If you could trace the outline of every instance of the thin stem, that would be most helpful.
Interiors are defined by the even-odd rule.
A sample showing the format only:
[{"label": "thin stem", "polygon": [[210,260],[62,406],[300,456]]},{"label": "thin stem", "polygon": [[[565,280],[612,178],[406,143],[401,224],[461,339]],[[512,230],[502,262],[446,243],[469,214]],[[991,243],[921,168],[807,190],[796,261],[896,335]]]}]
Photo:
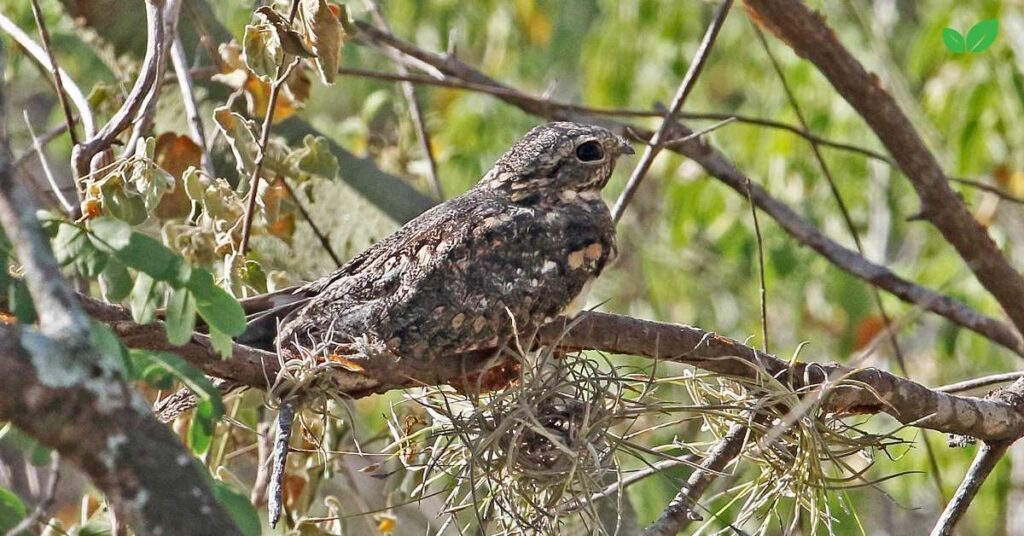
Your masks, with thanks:
[{"label": "thin stem", "polygon": [[747,195],[753,221],[758,250],[759,272],[759,294],[763,347],[764,353],[769,353],[769,342],[767,312],[767,300],[765,266],[763,240],[759,223],[756,206],[753,201],[750,185],[750,181],[748,177],[747,182]]},{"label": "thin stem", "polygon": [[[33,148],[36,153],[45,176],[55,197],[66,213],[71,214],[74,212],[75,208],[64,195],[62,190],[58,184],[46,158],[40,138],[36,134],[29,119],[27,110],[23,110],[23,117],[33,143]],[[12,165],[17,170],[17,161]]]},{"label": "thin stem", "polygon": [[[264,159],[269,138],[277,101],[279,97],[281,89],[286,82],[292,70],[299,61],[298,57],[290,60],[286,56],[277,68],[274,80],[271,87],[264,119],[258,144],[258,151],[255,158],[254,167],[249,179],[249,187],[248,198],[243,218],[243,224],[240,245],[240,251],[243,256],[248,253],[252,225],[255,214],[258,188]],[[290,7],[288,21],[292,22],[296,16],[299,5],[299,0],[293,0]]]},{"label": "thin stem", "polygon": [[678,113],[695,84],[719,32],[728,14],[733,0],[724,0],[720,5],[700,44],[695,57],[685,74],[659,127],[646,147],[640,160],[630,177],[625,188],[611,210],[612,218],[616,223],[621,219],[626,207],[631,200],[660,150],[662,141],[669,135],[670,128],[673,124],[671,117]]},{"label": "thin stem", "polygon": [[69,136],[73,145],[77,145],[79,141],[77,134],[74,128],[74,119],[63,82],[63,78],[60,74],[60,70],[58,66],[51,46],[50,37],[38,0],[31,0],[31,5],[33,14],[40,36],[41,41],[49,62],[49,66],[55,87],[59,103],[63,112]]},{"label": "thin stem", "polygon": [[[427,177],[435,197],[439,201],[444,200],[444,193],[437,172],[437,167],[423,113],[415,93],[415,85],[407,80],[399,83],[404,96],[408,104],[410,114],[420,146],[428,165],[428,172]],[[372,0],[367,0],[366,4],[375,22],[382,30],[390,32],[390,28],[377,3]],[[395,69],[402,75],[408,75],[408,69],[400,62],[395,62]]]},{"label": "thin stem", "polygon": [[1024,376],[1024,372],[1011,372],[1007,373],[995,374],[954,383],[934,388],[933,390],[938,392],[953,393],[959,393],[1017,380]]},{"label": "thin stem", "polygon": [[[611,108],[590,106],[527,95],[517,90],[484,84],[480,84],[449,77],[439,78],[410,74],[404,75],[350,67],[340,67],[339,74],[379,80],[411,82],[415,84],[460,89],[500,97],[531,101],[534,105],[598,116],[640,118],[665,117],[664,112],[623,108]],[[739,114],[715,112],[692,112],[680,111],[672,117],[680,119],[724,121],[729,119],[740,123],[787,131],[805,139],[815,141],[822,146],[857,154],[892,165],[892,159],[881,153],[865,148],[824,138],[798,126],[778,121]]]},{"label": "thin stem", "polygon": [[317,225],[313,220],[310,214],[298,197],[286,178],[282,177],[281,182],[287,192],[294,202],[301,215],[307,222],[325,250],[338,267],[342,266],[343,262],[333,249],[327,236]]},{"label": "thin stem", "polygon": [[179,35],[176,34],[172,43],[171,54],[172,65],[176,75],[188,124],[195,143],[201,148],[201,167],[208,176],[215,177],[215,171],[210,158],[203,124],[199,114],[198,107],[195,99],[194,86],[185,51]]}]

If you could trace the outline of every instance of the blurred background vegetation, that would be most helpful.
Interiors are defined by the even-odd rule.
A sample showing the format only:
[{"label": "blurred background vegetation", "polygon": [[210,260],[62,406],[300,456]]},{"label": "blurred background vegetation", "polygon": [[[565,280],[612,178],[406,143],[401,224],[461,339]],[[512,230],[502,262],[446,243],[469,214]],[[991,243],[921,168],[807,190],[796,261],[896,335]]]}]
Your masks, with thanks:
[{"label": "blurred background vegetation", "polygon": [[[449,51],[496,79],[526,92],[594,106],[647,110],[672,98],[717,4],[702,1],[532,0],[424,0],[381,3],[394,33],[429,50]],[[950,175],[985,182],[1024,197],[1024,132],[1013,118],[1024,116],[1024,11],[1020,2],[932,0],[808,1],[824,14],[841,39],[896,97]],[[748,201],[704,174],[701,168],[677,155],[662,153],[619,228],[619,260],[604,274],[590,300],[601,310],[694,325],[761,346],[757,246]],[[802,359],[847,361],[862,351],[881,326],[868,286],[833,267],[761,215],[766,262],[768,321],[772,352],[787,359],[799,348]],[[1002,317],[1001,310],[932,227],[911,219],[920,203],[906,180],[891,165],[827,147],[823,151],[870,258],[915,281],[961,299],[985,314]],[[329,138],[430,196],[427,169],[405,101],[396,83],[342,75],[331,88],[314,82],[308,99],[294,112]],[[444,194],[450,198],[469,188],[513,141],[541,121],[491,97],[459,89],[419,86],[416,92],[424,109]],[[708,136],[738,167],[841,244],[854,248],[835,201],[807,142],[789,131],[733,122]],[[880,452],[869,478],[908,473],[880,484],[838,493],[836,534],[925,534],[943,505],[920,441],[924,433],[913,428],[901,434],[914,444]],[[745,115],[796,124],[796,116],[741,4],[731,14],[685,110]],[[928,386],[1019,368],[1018,357],[978,336],[884,295],[885,307],[897,321],[910,377]],[[59,2],[43,1],[59,64],[87,91],[100,85],[124,92],[134,78],[144,37],[141,27],[121,28],[113,11],[108,22],[125,33],[113,44],[71,17]],[[884,152],[874,135],[813,67],[769,35],[769,44],[816,135]],[[340,180],[310,179],[310,211],[346,259],[401,224]],[[1024,522],[1014,506],[1024,495],[1024,451],[1020,446],[987,483],[960,528],[962,534],[1024,534]],[[277,286],[325,274],[335,266],[300,219],[290,242],[266,234],[256,240],[256,253]],[[5,75],[12,111],[24,109],[38,132],[63,122],[46,74],[14,48]],[[1024,266],[1024,216],[1020,206],[967,186],[954,185],[1017,266]],[[629,498],[641,525],[653,520],[676,491],[688,469],[674,469],[630,488]],[[389,481],[359,474],[330,486],[350,514],[384,508]],[[984,53],[953,55],[941,43],[942,28],[964,29],[987,18],[999,18],[1002,26],[997,42]],[[383,415],[398,394],[355,401],[349,436],[373,448],[387,435]],[[942,436],[930,433],[947,498],[968,467],[974,449],[948,449]],[[208,3],[217,20],[239,40],[257,2],[234,0]],[[168,89],[158,111],[155,134],[187,131],[179,98]],[[342,66],[392,72],[393,64],[374,50],[349,44],[343,48]],[[35,37],[28,1],[0,0],[0,10]],[[227,93],[213,82],[199,83],[208,133],[212,130],[212,109]],[[61,135],[46,148],[58,174],[67,175],[68,139]],[[31,145],[20,112],[7,118],[17,154]],[[401,513],[394,534],[423,534],[427,517]],[[701,436],[695,424],[664,431],[651,443]],[[610,203],[621,190],[633,161],[625,160],[605,193]],[[896,371],[888,345],[881,345],[867,363]],[[250,396],[235,418],[254,425],[259,396]],[[238,178],[229,158],[217,160],[217,174],[235,183]],[[369,20],[365,6],[358,0],[347,6],[353,18]],[[875,416],[868,428],[892,430],[894,422]],[[121,0],[120,10],[142,10],[139,0]],[[367,526],[358,515],[349,521],[355,534]],[[357,469],[370,463],[359,459],[345,462]],[[196,16],[187,1],[181,17]],[[202,45],[186,42],[190,57]]]}]

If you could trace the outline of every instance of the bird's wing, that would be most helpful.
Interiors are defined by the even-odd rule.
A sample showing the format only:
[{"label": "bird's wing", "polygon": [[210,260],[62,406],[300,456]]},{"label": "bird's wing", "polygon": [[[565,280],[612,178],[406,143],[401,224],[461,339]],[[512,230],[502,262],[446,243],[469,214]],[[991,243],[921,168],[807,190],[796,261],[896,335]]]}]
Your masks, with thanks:
[{"label": "bird's wing", "polygon": [[289,331],[295,333],[323,332],[328,329],[351,335],[371,333],[401,355],[428,357],[456,353],[495,344],[496,340],[511,335],[515,329],[523,332],[538,326],[547,317],[558,316],[600,270],[612,249],[611,222],[604,207],[597,214],[583,210],[554,210],[516,206],[479,194],[466,196],[436,216],[402,231],[384,251],[367,255],[359,269],[335,279],[295,315]]}]

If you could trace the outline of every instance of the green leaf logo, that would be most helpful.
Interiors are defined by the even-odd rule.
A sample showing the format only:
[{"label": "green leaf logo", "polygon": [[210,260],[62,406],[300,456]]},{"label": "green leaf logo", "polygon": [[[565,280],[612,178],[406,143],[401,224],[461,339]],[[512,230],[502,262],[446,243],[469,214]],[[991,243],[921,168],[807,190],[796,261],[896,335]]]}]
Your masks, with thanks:
[{"label": "green leaf logo", "polygon": [[975,24],[967,33],[966,37],[953,28],[945,28],[943,32],[943,42],[949,51],[955,53],[979,53],[984,51],[992,45],[998,34],[999,24],[998,19],[988,19]]}]

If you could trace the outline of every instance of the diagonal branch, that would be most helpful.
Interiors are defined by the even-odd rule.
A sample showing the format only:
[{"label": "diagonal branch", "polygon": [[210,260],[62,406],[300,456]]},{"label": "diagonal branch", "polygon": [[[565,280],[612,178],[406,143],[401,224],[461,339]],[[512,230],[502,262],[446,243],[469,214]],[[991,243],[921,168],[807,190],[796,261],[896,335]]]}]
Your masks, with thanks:
[{"label": "diagonal branch", "polygon": [[[750,182],[750,195],[756,206],[774,219],[789,234],[799,242],[813,249],[837,267],[907,302],[944,317],[954,323],[971,330],[1019,354],[1024,356],[1024,340],[1011,324],[980,314],[963,303],[902,278],[887,268],[871,261],[832,240],[784,203],[773,197],[758,184]],[[614,120],[599,118],[573,107],[533,97],[502,84],[455,58],[426,51],[365,23],[357,22],[360,32],[359,41],[376,47],[394,50],[413,58],[419,63],[430,64],[445,77],[495,89],[498,98],[529,113],[554,120],[574,120],[603,125],[621,134],[632,131],[648,139],[653,133]],[[700,138],[666,148],[693,159],[708,173],[746,198],[749,178],[736,168],[734,164],[712,145]],[[689,135],[693,131],[676,122],[677,138]]]},{"label": "diagonal branch", "polygon": [[881,87],[878,77],[869,73],[857,59],[840,43],[821,15],[809,10],[800,0],[745,0],[752,17],[792,48],[796,53],[814,63],[838,92],[865,120],[892,155],[920,198],[922,217],[934,225],[961,256],[980,282],[997,300],[1019,331],[1024,331],[1024,277],[1012,266],[982,225],[972,216],[960,198],[949,186],[948,178],[909,120],[889,93]]},{"label": "diagonal branch", "polygon": [[984,481],[1006,453],[1012,441],[1002,441],[983,444],[969,469],[967,474],[952,499],[946,506],[932,531],[930,536],[948,536],[952,534],[956,524],[962,517],[973,500]]},{"label": "diagonal branch", "polygon": [[673,536],[677,534],[691,522],[702,519],[692,507],[712,482],[741,452],[746,441],[748,429],[746,423],[736,423],[708,454],[698,468],[690,475],[685,484],[654,523],[643,531],[642,536]]},{"label": "diagonal branch", "polygon": [[657,131],[651,136],[637,165],[629,178],[623,191],[611,209],[612,219],[616,223],[621,219],[626,207],[634,195],[657,155],[662,149],[663,141],[672,138],[669,134],[672,123],[671,118],[680,111],[686,99],[693,88],[706,62],[712,47],[732,5],[732,0],[724,0],[720,5],[699,46],[697,51],[686,72]]}]

